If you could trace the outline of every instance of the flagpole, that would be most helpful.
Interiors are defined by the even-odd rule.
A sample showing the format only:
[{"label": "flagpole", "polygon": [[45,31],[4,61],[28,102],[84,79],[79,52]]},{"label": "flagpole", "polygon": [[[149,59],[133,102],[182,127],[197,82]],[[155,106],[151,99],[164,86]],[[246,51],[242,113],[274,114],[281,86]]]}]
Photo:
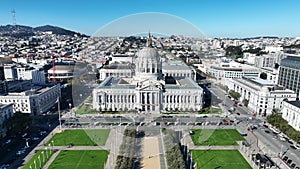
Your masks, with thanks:
[{"label": "flagpole", "polygon": [[60,101],[58,96],[58,107],[59,121],[59,128],[61,132],[61,127],[62,129],[61,125],[61,121],[60,108]]}]

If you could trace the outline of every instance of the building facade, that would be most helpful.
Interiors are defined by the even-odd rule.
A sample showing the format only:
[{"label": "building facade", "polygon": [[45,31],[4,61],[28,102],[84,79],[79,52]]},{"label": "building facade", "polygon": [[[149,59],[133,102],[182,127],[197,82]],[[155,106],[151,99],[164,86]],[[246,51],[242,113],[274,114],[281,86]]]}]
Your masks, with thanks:
[{"label": "building facade", "polygon": [[60,97],[61,92],[60,91],[60,85],[53,85],[55,86],[47,87],[35,86],[31,87],[31,89],[20,92],[9,93],[5,95],[0,96],[0,103],[3,104],[13,104],[13,111],[16,112],[27,113],[31,113],[34,115],[40,114],[46,112],[54,106],[55,106],[57,98]]},{"label": "building facade", "polygon": [[269,67],[263,67],[259,70],[261,70],[261,72],[266,74],[267,76],[267,80],[268,80],[274,83],[274,84],[278,84],[279,69],[277,69]]},{"label": "building facade", "polygon": [[225,79],[240,78],[244,76],[249,76],[258,77],[260,73],[259,69],[255,68],[236,67],[225,66],[211,66],[207,68],[206,69],[206,73],[211,76],[217,78],[218,80]]},{"label": "building facade", "polygon": [[[99,79],[103,81],[106,77],[112,76],[115,77],[127,78],[131,78],[136,75],[135,74],[135,66],[139,66],[134,64],[138,62],[138,58],[136,58],[133,63],[129,62],[117,63],[112,63],[108,65],[105,66],[99,70],[100,77]],[[170,61],[164,62],[162,64],[162,73],[164,76],[181,77],[189,77],[194,80],[196,80],[196,71],[192,66],[188,66],[184,63],[181,61],[174,61],[168,60]]]},{"label": "building facade", "polygon": [[5,79],[10,81],[15,80],[31,80],[33,84],[45,84],[45,74],[43,70],[44,69],[37,69],[29,66],[23,65],[16,65],[12,64],[14,65],[5,65],[4,68],[4,73]]},{"label": "building facade", "polygon": [[295,129],[298,131],[300,131],[300,101],[285,101],[284,103],[283,101],[282,117],[286,120],[287,120],[289,125],[290,125]]},{"label": "building facade", "polygon": [[300,92],[300,56],[295,56],[289,55],[289,56],[281,61],[280,67],[278,80],[278,84],[283,86],[287,88],[296,92],[297,93],[297,97],[299,98]]},{"label": "building facade", "polygon": [[261,79],[257,77],[244,77],[240,79],[233,79],[229,80],[228,85],[229,90],[232,90],[241,94],[239,101],[248,100],[248,108],[252,110],[256,114],[260,116],[266,116],[270,114],[275,110],[282,110],[283,100],[296,100],[296,93],[293,91],[276,85],[269,81]]},{"label": "building facade", "polygon": [[198,111],[202,109],[203,89],[189,77],[179,77],[175,78],[171,77],[165,78],[162,73],[162,62],[157,50],[151,47],[148,40],[148,46],[139,51],[135,60],[135,75],[131,78],[125,78],[107,77],[97,88],[93,90],[93,108],[102,111],[134,111],[159,114],[162,111]]}]

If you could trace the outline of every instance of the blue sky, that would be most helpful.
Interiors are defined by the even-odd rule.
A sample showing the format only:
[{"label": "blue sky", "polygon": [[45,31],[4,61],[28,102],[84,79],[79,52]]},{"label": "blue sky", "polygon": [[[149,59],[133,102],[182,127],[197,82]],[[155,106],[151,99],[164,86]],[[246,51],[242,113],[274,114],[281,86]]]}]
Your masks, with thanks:
[{"label": "blue sky", "polygon": [[112,0],[45,0],[1,0],[0,5],[0,25],[12,24],[12,18],[11,11],[14,7],[16,14],[17,24],[33,26],[39,26],[49,24],[58,26],[77,31],[91,35],[100,28],[112,21],[124,16],[137,13],[148,12],[157,12],[168,13],[182,18],[190,22],[200,29],[207,37],[244,37],[265,36],[296,37],[300,37],[300,12],[299,8],[300,4],[300,0],[193,0],[189,1],[169,0]]}]

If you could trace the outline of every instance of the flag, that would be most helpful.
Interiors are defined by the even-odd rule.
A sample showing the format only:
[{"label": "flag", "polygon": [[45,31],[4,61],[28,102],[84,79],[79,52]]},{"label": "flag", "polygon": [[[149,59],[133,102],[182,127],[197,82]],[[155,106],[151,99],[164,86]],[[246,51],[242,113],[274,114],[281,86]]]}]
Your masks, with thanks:
[{"label": "flag", "polygon": [[59,101],[59,97],[57,97],[57,99],[55,103],[58,103]]}]

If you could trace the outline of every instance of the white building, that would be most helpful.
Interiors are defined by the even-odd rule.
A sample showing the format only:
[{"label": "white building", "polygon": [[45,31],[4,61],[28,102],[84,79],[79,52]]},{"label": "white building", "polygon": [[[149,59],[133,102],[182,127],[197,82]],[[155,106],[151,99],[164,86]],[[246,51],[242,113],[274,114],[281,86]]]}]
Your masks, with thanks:
[{"label": "white building", "polygon": [[295,129],[298,131],[300,131],[300,101],[285,101],[284,103],[283,101],[282,117],[286,120],[287,120],[289,125],[290,125]]},{"label": "white building", "polygon": [[162,72],[164,76],[181,77],[188,77],[194,80],[196,80],[196,71],[192,66],[188,66],[184,63],[181,61],[174,60],[170,60],[166,62],[163,62],[162,65]]},{"label": "white building", "polygon": [[60,63],[55,63],[56,65],[50,69],[48,71],[48,79],[52,82],[55,76],[56,81],[65,81],[73,79],[76,76],[83,75],[81,74],[87,73],[88,69],[88,65],[85,63],[79,63],[73,64],[75,63],[68,63],[64,62]]},{"label": "white building", "polygon": [[4,137],[5,135],[6,130],[3,126],[3,123],[7,120],[13,116],[13,104],[1,104],[0,102],[0,127],[1,125],[0,132],[0,138]]},{"label": "white building", "polygon": [[93,90],[93,108],[97,110],[103,111],[107,110],[112,111],[135,111],[158,114],[162,111],[198,111],[202,109],[202,105],[203,89],[196,84],[190,77],[185,77],[171,78],[173,77],[164,78],[162,72],[162,67],[161,58],[156,49],[151,47],[151,40],[149,37],[147,44],[147,46],[138,52],[135,65],[135,75],[131,78],[123,78],[107,77],[100,85],[100,86]]},{"label": "white building", "polygon": [[119,55],[114,55],[111,57],[111,61],[109,62],[117,62],[121,63],[122,62],[126,62],[133,63],[133,57],[128,55],[117,54]]},{"label": "white building", "polygon": [[260,116],[264,116],[268,115],[272,113],[273,109],[276,109],[281,110],[282,108],[283,101],[287,99],[291,101],[292,100],[296,100],[296,94],[294,91],[286,89],[282,87],[278,86],[271,82],[266,80],[261,79],[257,77],[244,77],[240,79],[232,79],[228,81],[228,86],[229,90],[233,90],[241,94],[240,101],[242,101],[245,99],[249,101],[248,108],[252,110],[253,112],[254,113]]},{"label": "white building", "polygon": [[102,81],[106,78],[110,76],[116,77],[129,78],[133,77],[134,69],[134,64],[128,62],[126,63],[112,63],[108,65],[105,66],[99,70],[99,75],[100,75],[99,79]]},{"label": "white building", "polygon": [[274,84],[278,84],[279,69],[277,69],[269,67],[263,67],[260,69],[262,73],[266,73],[267,77],[267,81],[268,80],[274,83]]},{"label": "white building", "polygon": [[31,80],[33,84],[45,84],[45,74],[42,68],[37,69],[29,66],[19,65],[5,65],[4,68],[4,75],[6,80]]},{"label": "white building", "polygon": [[[133,77],[135,74],[135,64],[130,62],[124,62],[120,63],[112,63],[108,65],[105,66],[99,70],[100,77],[99,79],[103,81],[106,78],[110,76],[114,77],[129,78]],[[192,66],[188,66],[184,63],[182,61],[172,60],[168,60],[167,62],[163,62],[162,65],[162,73],[164,76],[181,77],[189,77],[194,80],[196,80],[196,71]],[[136,58],[135,62],[138,62],[138,58]]]},{"label": "white building", "polygon": [[51,87],[34,86],[30,86],[28,87],[29,89],[19,92],[10,93],[3,95],[0,96],[0,103],[3,104],[8,104],[12,103],[14,112],[31,113],[35,115],[45,112],[46,112],[54,106],[56,101],[59,96],[60,98],[60,85],[55,85]]},{"label": "white building", "polygon": [[18,77],[16,66],[17,65],[4,65],[4,74],[5,80],[16,80]]},{"label": "white building", "polygon": [[232,62],[224,64],[212,65],[206,68],[206,74],[207,74],[218,79],[219,80],[236,78],[240,78],[244,76],[249,77],[258,77],[260,73],[259,69],[255,67],[248,65],[241,64],[233,61]]}]

